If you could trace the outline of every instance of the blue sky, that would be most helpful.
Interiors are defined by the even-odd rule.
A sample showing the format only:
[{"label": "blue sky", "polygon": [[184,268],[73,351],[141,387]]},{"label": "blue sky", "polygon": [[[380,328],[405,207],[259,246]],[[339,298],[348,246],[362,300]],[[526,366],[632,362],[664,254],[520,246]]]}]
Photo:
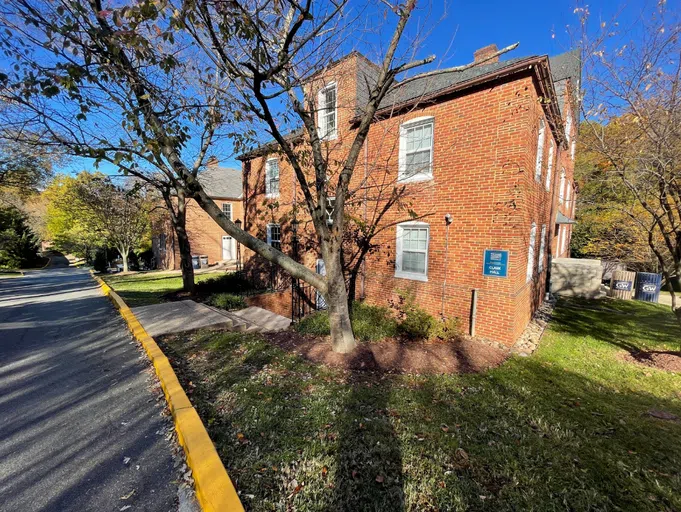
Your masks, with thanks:
[{"label": "blue sky", "polygon": [[[475,50],[492,43],[497,44],[500,48],[519,41],[521,45],[507,57],[548,54],[555,55],[570,49],[571,42],[565,26],[579,24],[574,10],[579,4],[572,0],[528,0],[516,2],[505,0],[490,0],[484,1],[466,0],[445,2],[432,0],[432,3],[422,2],[410,25],[412,33],[418,27],[433,27],[428,39],[419,51],[419,58],[433,53],[439,58],[446,54],[446,61],[439,65],[452,66],[469,62]],[[631,0],[626,5],[619,1],[603,0],[588,5],[593,25],[597,24],[600,19],[608,20],[622,9],[622,27],[632,22],[644,7],[654,6],[655,2],[640,0]],[[63,172],[74,172],[91,168],[90,160],[71,160]],[[380,39],[388,39],[390,24],[383,33],[364,37],[374,44]],[[224,166],[240,167],[240,163],[232,159],[221,161]],[[103,165],[99,170],[109,173],[115,173],[115,169]],[[365,5],[359,0],[357,6]],[[441,19],[445,11],[446,4],[446,17]]]}]

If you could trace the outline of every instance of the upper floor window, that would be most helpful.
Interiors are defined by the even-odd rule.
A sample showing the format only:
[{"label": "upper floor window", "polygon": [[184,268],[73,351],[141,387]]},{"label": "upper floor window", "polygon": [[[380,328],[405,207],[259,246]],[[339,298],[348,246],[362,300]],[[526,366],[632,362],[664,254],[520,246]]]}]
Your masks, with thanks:
[{"label": "upper floor window", "polygon": [[552,175],[555,148],[555,144],[553,140],[551,140],[550,145],[548,159],[547,172],[545,185],[546,191],[550,191]]},{"label": "upper floor window", "polygon": [[410,222],[397,225],[396,242],[396,265],[395,276],[414,280],[427,281],[429,236],[429,224],[422,222]]},{"label": "upper floor window", "polygon": [[536,161],[535,174],[535,181],[540,183],[541,179],[542,169],[544,149],[545,137],[545,123],[544,118],[540,119],[537,147]]},{"label": "upper floor window", "polygon": [[320,138],[328,140],[337,138],[337,89],[336,84],[332,84],[318,91],[318,125]]},{"label": "upper floor window", "polygon": [[279,224],[267,224],[267,244],[278,250],[281,250],[281,229]]},{"label": "upper floor window", "polygon": [[565,126],[565,136],[568,142],[570,142],[572,127],[572,117],[571,112],[568,111]]},{"label": "upper floor window", "polygon": [[267,160],[266,165],[266,195],[269,197],[277,197],[279,194],[279,186],[280,176],[278,160],[279,159],[273,158]]},{"label": "upper floor window", "polygon": [[426,117],[413,120],[400,125],[399,181],[419,181],[432,179],[433,145],[433,134],[434,122],[432,117]]},{"label": "upper floor window", "polygon": [[159,251],[161,252],[165,252],[166,250],[166,234],[162,232],[159,236]]},{"label": "upper floor window", "polygon": [[531,228],[528,249],[528,258],[526,276],[526,282],[528,282],[532,279],[534,272],[535,248],[536,243],[537,225],[533,221]]},{"label": "upper floor window", "polygon": [[559,204],[563,204],[565,200],[565,192],[566,178],[566,174],[564,169],[562,169],[561,172],[560,184],[559,193]]},{"label": "upper floor window", "polygon": [[232,205],[229,203],[223,203],[222,206],[222,210],[223,214],[227,217],[227,219],[231,221],[232,219]]},{"label": "upper floor window", "polygon": [[574,161],[575,158],[576,148],[576,141],[573,140],[571,146],[571,157]]}]

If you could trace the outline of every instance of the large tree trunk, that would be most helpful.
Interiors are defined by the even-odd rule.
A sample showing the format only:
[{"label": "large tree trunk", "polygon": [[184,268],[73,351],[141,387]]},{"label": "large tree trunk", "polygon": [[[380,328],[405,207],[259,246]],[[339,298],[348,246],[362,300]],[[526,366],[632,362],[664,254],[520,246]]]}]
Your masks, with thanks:
[{"label": "large tree trunk", "polygon": [[190,242],[186,230],[186,205],[183,198],[178,201],[177,210],[177,214],[173,223],[178,242],[178,247],[180,254],[180,264],[182,273],[183,289],[185,292],[194,293],[195,286],[194,279],[194,271],[192,261]]},{"label": "large tree trunk", "polygon": [[164,193],[163,196],[178,243],[178,248],[180,255],[180,265],[182,274],[183,288],[184,292],[194,293],[194,271],[192,263],[190,242],[186,230],[186,210],[185,195],[183,190],[178,190],[176,198],[171,197],[169,193]]},{"label": "large tree trunk", "polygon": [[341,262],[340,251],[334,251],[328,250],[325,259],[327,283],[327,293],[325,297],[327,304],[330,327],[332,345],[334,352],[345,353],[350,353],[356,346],[356,342],[353,334],[350,316],[350,309],[348,303],[348,296]]},{"label": "large tree trunk", "polygon": [[123,261],[123,272],[128,272],[129,268],[128,262],[129,254],[129,250],[124,248],[123,249],[119,249],[120,254]]}]

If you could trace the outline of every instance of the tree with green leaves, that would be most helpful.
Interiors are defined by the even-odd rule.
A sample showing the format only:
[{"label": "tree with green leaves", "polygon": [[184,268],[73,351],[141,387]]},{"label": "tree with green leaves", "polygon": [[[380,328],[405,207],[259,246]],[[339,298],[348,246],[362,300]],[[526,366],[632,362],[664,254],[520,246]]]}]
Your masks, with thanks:
[{"label": "tree with green leaves", "polygon": [[16,207],[0,207],[0,267],[17,268],[23,268],[32,266],[39,260],[38,251],[39,249],[37,236],[33,233],[28,224],[26,215]]},{"label": "tree with green leaves", "polygon": [[[356,191],[349,186],[375,114],[388,94],[417,78],[442,73],[458,73],[486,61],[406,76],[435,58],[413,59],[414,43],[403,36],[416,7],[416,0],[403,3],[382,1],[371,4],[374,14],[385,19],[386,47],[380,50],[375,81],[367,85],[366,104],[362,105],[347,154],[330,159],[317,128],[317,98],[306,85],[312,76],[325,69],[358,21],[348,0],[335,2],[275,0],[161,2],[146,0],[120,6],[104,6],[100,0],[7,0],[0,10],[0,46],[17,65],[0,79],[1,93],[12,106],[5,119],[16,132],[24,128],[40,134],[40,140],[67,148],[71,153],[109,162],[159,188],[172,215],[172,206],[193,198],[222,229],[255,253],[316,288],[328,304],[333,348],[347,353],[356,346],[349,317],[348,296],[342,259],[346,209]],[[207,152],[223,137],[229,137],[236,153],[252,144],[255,132],[248,123],[255,123],[269,134],[292,165],[325,263],[327,273],[324,277],[235,225],[203,190],[198,175]],[[300,146],[286,132],[294,126],[303,130]],[[336,197],[331,222],[327,218],[328,197]],[[488,56],[490,60],[512,49],[514,45]],[[182,252],[183,269],[192,264]]]},{"label": "tree with green leaves", "polygon": [[40,196],[45,204],[45,235],[52,243],[54,247],[65,253],[89,259],[92,251],[98,247],[104,246],[106,242],[99,228],[95,226],[89,211],[82,202],[79,191],[84,182],[92,180],[95,176],[91,173],[83,172],[74,177],[62,174],[55,176]]}]

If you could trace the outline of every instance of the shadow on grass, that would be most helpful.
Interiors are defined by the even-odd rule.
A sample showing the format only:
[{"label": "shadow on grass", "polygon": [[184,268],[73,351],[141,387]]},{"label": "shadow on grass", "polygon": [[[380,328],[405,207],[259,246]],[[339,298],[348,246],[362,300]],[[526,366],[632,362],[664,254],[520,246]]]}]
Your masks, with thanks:
[{"label": "shadow on grass", "polygon": [[248,510],[294,509],[299,510],[554,510],[568,504],[572,510],[680,510],[678,462],[681,458],[681,425],[652,418],[646,412],[655,407],[681,416],[681,405],[672,393],[662,399],[644,391],[605,386],[599,376],[588,377],[540,359],[512,359],[506,365],[484,374],[459,376],[402,376],[329,370],[272,347],[261,335],[199,332],[189,337],[166,338],[162,343],[205,424]]}]

